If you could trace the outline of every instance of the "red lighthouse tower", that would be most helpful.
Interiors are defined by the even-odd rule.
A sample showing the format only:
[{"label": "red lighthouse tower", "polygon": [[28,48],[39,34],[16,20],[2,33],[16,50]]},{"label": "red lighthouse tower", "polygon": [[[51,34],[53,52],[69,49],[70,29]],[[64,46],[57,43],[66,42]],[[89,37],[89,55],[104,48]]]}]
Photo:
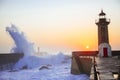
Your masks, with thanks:
[{"label": "red lighthouse tower", "polygon": [[96,20],[96,24],[98,27],[98,40],[99,54],[100,56],[105,57],[111,56],[111,48],[109,44],[109,40],[108,27],[109,22],[110,24],[110,19],[106,19],[106,15],[103,11],[102,9],[100,14],[99,12],[99,18],[97,22]]}]

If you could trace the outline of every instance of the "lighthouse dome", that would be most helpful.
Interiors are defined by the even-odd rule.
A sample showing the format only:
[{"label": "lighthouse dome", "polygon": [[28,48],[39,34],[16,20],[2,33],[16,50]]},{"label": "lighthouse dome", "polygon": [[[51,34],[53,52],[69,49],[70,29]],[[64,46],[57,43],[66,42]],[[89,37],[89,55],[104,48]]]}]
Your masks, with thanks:
[{"label": "lighthouse dome", "polygon": [[103,11],[102,9],[101,12],[99,15],[100,16],[105,16],[106,15]]}]

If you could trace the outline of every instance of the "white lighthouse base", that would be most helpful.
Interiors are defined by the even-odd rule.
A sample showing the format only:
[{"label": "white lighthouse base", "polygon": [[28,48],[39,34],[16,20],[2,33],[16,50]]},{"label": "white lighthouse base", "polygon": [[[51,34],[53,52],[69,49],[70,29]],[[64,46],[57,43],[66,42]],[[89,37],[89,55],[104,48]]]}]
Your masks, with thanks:
[{"label": "white lighthouse base", "polygon": [[111,46],[107,43],[101,43],[99,46],[99,51],[98,56],[101,57],[111,57],[112,56],[111,51]]}]

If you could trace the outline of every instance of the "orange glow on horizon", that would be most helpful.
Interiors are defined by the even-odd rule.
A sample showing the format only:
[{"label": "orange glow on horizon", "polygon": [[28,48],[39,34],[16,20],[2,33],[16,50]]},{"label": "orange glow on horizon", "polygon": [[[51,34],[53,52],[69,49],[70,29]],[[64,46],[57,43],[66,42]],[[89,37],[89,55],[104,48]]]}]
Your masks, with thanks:
[{"label": "orange glow on horizon", "polygon": [[80,37],[82,38],[76,38],[67,40],[66,43],[68,44],[65,44],[72,48],[76,50],[85,51],[87,51],[98,50],[97,39],[95,38],[87,39],[82,36]]}]

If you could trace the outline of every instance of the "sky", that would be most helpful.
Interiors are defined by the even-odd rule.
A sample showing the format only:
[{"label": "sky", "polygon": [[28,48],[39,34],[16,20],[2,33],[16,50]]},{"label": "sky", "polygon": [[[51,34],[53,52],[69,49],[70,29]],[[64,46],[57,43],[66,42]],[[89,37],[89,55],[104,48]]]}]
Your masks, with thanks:
[{"label": "sky", "polygon": [[14,42],[7,32],[6,32],[5,28],[11,24],[13,24],[17,26],[21,31],[23,31],[29,40],[34,43],[35,46],[40,48],[40,51],[45,52],[60,52],[58,51],[67,52],[71,52],[77,50],[96,50],[98,49],[97,30],[97,25],[95,24],[95,20],[99,18],[98,14],[99,14],[102,8],[105,13],[106,13],[106,17],[111,19],[111,23],[108,25],[109,33],[109,39],[112,49],[116,50],[120,49],[120,32],[119,34],[120,26],[120,1],[118,0],[0,0],[0,49],[0,53],[10,52],[10,49],[14,46]]}]

